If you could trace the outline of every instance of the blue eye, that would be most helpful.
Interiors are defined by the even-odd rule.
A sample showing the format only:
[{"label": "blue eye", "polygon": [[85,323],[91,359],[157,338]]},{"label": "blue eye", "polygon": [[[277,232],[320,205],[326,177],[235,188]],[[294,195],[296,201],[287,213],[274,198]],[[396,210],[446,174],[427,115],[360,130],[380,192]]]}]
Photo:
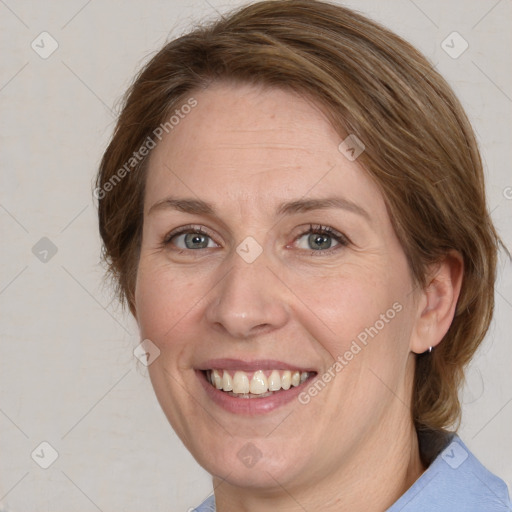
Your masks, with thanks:
[{"label": "blue eye", "polygon": [[[349,244],[349,240],[342,234],[327,226],[315,225],[310,225],[309,229],[296,237],[294,243],[297,248],[315,253],[328,252]],[[163,242],[164,246],[171,245],[180,250],[199,250],[220,247],[200,226],[185,226],[173,232],[166,236]]]},{"label": "blue eye", "polygon": [[171,244],[180,249],[191,250],[203,249],[215,247],[218,247],[216,243],[211,239],[211,237],[199,228],[193,228],[195,229],[187,228],[188,229],[183,228],[182,230],[176,233],[172,233],[166,237],[165,245]]},{"label": "blue eye", "polygon": [[297,245],[300,249],[304,249],[318,252],[325,251],[336,248],[338,246],[345,246],[349,243],[345,236],[329,227],[323,226],[316,226],[310,225],[310,229],[298,237],[297,238]]}]

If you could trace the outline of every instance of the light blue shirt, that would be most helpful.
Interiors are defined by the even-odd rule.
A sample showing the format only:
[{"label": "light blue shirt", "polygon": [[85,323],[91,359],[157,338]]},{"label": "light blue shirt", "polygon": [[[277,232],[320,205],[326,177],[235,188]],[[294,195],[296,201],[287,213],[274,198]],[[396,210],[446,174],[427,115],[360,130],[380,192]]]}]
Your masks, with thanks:
[{"label": "light blue shirt", "polygon": [[[389,508],[386,512],[512,512],[512,506],[510,501],[506,484],[499,478],[487,470],[468,449],[456,434],[448,446],[440,453],[415,483]],[[194,512],[215,512],[215,502],[213,494],[205,500]]]}]

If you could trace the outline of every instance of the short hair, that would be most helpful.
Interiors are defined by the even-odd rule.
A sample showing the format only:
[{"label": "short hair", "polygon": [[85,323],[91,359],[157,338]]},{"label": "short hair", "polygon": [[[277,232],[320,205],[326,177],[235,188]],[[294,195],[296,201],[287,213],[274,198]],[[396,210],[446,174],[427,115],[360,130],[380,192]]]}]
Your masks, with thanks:
[{"label": "short hair", "polygon": [[459,427],[461,410],[457,391],[463,381],[464,369],[486,334],[493,312],[498,238],[487,210],[482,163],[474,134],[463,108],[446,82],[422,54],[404,40],[377,23],[339,5],[317,0],[264,0],[235,10],[225,17],[196,26],[193,30],[169,42],[143,67],[126,94],[112,138],[102,158],[96,184],[99,203],[99,227],[104,246],[103,255],[119,295],[134,313],[134,291],[142,233],[144,188],[148,156],[141,157],[139,149],[154,139],[160,125],[170,129],[169,117],[176,108],[189,102],[192,94],[213,83],[246,84],[289,90],[314,100],[342,139],[352,133],[364,143],[365,150],[357,159],[382,192],[393,227],[405,253],[415,285],[425,287],[427,268],[455,250],[463,257],[464,276],[454,318],[444,338],[431,354],[417,355],[411,409],[416,429],[428,431]]}]

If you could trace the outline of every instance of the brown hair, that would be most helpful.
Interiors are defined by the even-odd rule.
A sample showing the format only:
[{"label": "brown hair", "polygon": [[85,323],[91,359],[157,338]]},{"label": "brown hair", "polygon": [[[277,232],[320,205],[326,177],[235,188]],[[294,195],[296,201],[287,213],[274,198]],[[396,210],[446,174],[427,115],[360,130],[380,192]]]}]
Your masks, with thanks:
[{"label": "brown hair", "polygon": [[458,390],[463,378],[463,370],[484,337],[492,317],[498,238],[487,212],[482,164],[473,132],[463,109],[446,82],[417,50],[387,29],[346,8],[317,0],[276,0],[259,2],[236,10],[231,15],[202,26],[170,42],[145,65],[128,91],[111,141],[104,154],[97,179],[99,206],[99,226],[104,245],[104,256],[119,293],[133,312],[134,290],[141,239],[146,158],[132,158],[177,107],[187,103],[193,93],[218,80],[283,88],[304,94],[320,105],[342,138],[353,133],[364,142],[365,150],[358,160],[382,190],[397,235],[407,256],[412,274],[419,286],[425,286],[427,266],[438,261],[451,250],[459,251],[464,261],[464,277],[454,319],[442,342],[431,354],[417,356],[412,411],[417,429],[442,430],[458,424],[460,413]]}]

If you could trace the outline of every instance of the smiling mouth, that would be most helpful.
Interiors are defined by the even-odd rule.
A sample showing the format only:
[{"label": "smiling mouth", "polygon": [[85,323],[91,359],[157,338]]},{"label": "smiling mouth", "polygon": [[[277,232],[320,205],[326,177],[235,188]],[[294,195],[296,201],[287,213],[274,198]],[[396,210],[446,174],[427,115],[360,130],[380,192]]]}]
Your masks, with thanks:
[{"label": "smiling mouth", "polygon": [[293,387],[297,387],[315,376],[317,372],[311,372],[287,370],[258,370],[251,372],[242,371],[242,370],[231,371],[219,369],[212,369],[203,371],[207,381],[216,389],[225,393],[229,396],[240,398],[262,398],[286,391]]}]

